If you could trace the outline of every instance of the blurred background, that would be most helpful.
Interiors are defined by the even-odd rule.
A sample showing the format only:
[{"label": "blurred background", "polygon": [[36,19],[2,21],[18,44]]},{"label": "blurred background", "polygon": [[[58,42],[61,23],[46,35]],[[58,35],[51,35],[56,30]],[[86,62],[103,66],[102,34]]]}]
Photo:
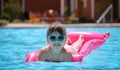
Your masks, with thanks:
[{"label": "blurred background", "polygon": [[105,14],[102,19],[107,23],[111,22],[115,22],[116,23],[120,22],[120,1],[118,0],[0,0],[0,20],[9,20],[9,22],[30,22],[35,23],[48,22],[52,22],[57,20],[59,21],[63,21],[65,23],[94,23],[100,18],[102,14]]}]

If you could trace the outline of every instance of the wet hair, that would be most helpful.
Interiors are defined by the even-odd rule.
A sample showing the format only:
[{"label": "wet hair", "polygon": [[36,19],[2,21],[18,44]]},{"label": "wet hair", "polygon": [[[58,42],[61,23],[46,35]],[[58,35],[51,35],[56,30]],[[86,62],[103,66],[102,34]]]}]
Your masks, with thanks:
[{"label": "wet hair", "polygon": [[61,36],[66,36],[66,30],[63,24],[59,22],[56,22],[52,23],[49,27],[47,31],[47,37],[54,32],[58,32]]}]

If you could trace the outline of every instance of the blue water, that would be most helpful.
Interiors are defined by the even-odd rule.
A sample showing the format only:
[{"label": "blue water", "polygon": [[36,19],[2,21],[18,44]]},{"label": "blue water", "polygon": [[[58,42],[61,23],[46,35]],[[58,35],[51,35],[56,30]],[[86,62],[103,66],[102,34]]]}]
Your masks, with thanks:
[{"label": "blue water", "polygon": [[52,62],[40,62],[42,61],[36,62],[27,62],[29,63],[24,62],[25,57],[27,52],[34,51],[32,50],[37,50],[43,47],[47,44],[46,41],[46,32],[47,28],[0,28],[0,70],[120,70],[120,34],[120,28],[118,27],[109,27],[105,28],[99,27],[100,28],[94,27],[96,28],[91,28],[87,27],[89,28],[67,28],[67,31],[86,31],[99,32],[103,33],[110,32],[111,35],[109,39],[106,41],[104,45],[96,50],[91,52],[91,54],[90,54],[84,58],[83,62],[76,62],[78,63],[72,62],[62,62],[58,63]]}]

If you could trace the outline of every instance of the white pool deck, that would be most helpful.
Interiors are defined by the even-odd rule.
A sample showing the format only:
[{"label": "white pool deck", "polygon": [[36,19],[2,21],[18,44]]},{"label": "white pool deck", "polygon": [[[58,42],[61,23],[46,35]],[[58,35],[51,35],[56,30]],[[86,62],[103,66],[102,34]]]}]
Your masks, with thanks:
[{"label": "white pool deck", "polygon": [[[102,23],[98,24],[94,23],[79,23],[75,24],[74,23],[70,24],[63,24],[67,27],[120,27],[120,23]],[[19,27],[47,27],[51,24],[47,24],[35,23],[9,23],[8,25],[4,26],[5,28],[16,27],[16,28]]]}]

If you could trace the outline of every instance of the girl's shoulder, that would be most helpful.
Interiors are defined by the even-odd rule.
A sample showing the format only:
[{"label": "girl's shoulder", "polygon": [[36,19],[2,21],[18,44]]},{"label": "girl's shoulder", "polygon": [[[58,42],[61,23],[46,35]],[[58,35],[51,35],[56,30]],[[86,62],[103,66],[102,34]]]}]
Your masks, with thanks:
[{"label": "girl's shoulder", "polygon": [[70,51],[64,48],[63,54],[66,55],[72,56]]},{"label": "girl's shoulder", "polygon": [[47,44],[47,46],[42,48],[40,51],[41,55],[43,53],[47,53],[49,50],[49,46]]},{"label": "girl's shoulder", "polygon": [[71,46],[67,45],[65,45],[64,48],[64,52],[66,53],[70,53],[71,51]]},{"label": "girl's shoulder", "polygon": [[40,60],[44,61],[47,57],[48,56],[49,48],[47,45],[45,48],[44,46],[41,50],[40,48],[39,54],[40,52],[39,56],[39,60]]}]

